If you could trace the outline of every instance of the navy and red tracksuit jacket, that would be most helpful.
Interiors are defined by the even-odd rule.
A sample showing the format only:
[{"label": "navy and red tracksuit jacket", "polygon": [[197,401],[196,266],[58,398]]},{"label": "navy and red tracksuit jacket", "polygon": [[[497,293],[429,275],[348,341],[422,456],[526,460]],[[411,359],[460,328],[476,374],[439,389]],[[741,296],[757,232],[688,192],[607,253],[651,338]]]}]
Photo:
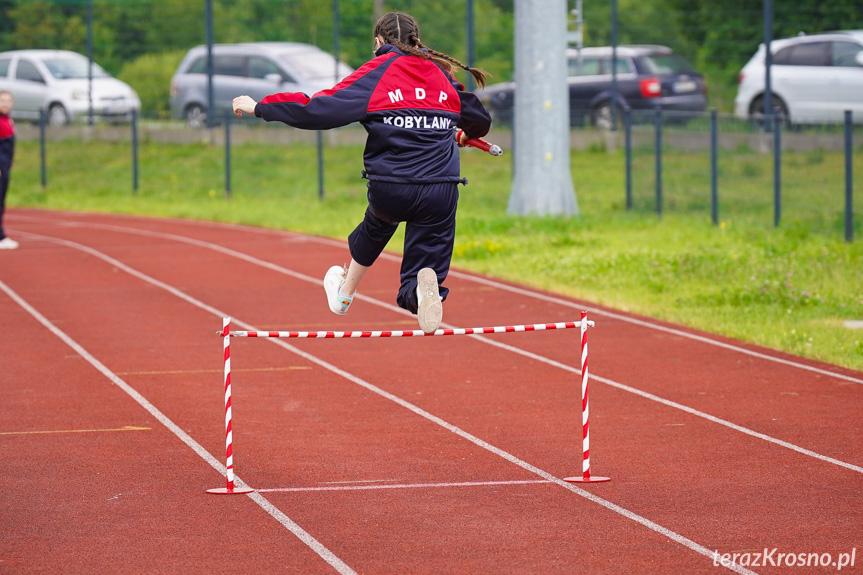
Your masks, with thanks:
[{"label": "navy and red tracksuit jacket", "polygon": [[15,134],[14,121],[7,115],[0,115],[0,174],[5,178],[11,168],[14,154]]},{"label": "navy and red tracksuit jacket", "polygon": [[359,122],[365,127],[368,137],[364,153],[364,177],[373,181],[401,183],[461,182],[458,148],[453,133],[455,127],[462,129],[471,139],[487,135],[492,120],[474,93],[464,91],[464,86],[430,59],[407,55],[392,45],[384,44],[376,53],[375,57],[331,89],[322,91],[310,97],[302,93],[281,93],[267,96],[256,106],[255,115],[269,121],[279,121],[298,128],[317,130],[329,129]]}]

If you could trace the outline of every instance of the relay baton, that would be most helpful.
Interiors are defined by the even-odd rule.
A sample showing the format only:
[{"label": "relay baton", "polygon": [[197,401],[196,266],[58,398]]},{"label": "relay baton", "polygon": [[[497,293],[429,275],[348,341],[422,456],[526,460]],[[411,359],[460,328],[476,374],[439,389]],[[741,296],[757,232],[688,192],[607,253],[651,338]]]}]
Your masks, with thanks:
[{"label": "relay baton", "polygon": [[461,139],[464,130],[458,130],[456,134],[456,140],[464,146],[477,148],[486,152],[494,156],[501,156],[503,153],[502,149],[497,145],[491,143],[481,138],[466,139],[462,144]]}]

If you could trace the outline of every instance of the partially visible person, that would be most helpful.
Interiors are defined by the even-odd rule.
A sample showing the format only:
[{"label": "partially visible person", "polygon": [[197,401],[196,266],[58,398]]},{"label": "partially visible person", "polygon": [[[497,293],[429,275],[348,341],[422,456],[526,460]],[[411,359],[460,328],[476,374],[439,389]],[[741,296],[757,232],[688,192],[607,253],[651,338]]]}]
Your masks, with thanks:
[{"label": "partially visible person", "polygon": [[5,235],[3,224],[6,196],[10,180],[10,174],[14,155],[15,137],[15,131],[14,122],[10,116],[14,101],[12,93],[7,91],[0,91],[0,249],[14,249],[18,247],[18,243]]}]

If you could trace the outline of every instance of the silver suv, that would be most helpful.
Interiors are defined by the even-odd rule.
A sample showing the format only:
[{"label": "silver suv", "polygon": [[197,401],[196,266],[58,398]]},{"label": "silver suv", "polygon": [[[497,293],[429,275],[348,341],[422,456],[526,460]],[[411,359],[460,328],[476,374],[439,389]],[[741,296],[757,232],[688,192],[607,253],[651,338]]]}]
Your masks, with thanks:
[{"label": "silver suv", "polygon": [[[213,88],[215,113],[214,122],[222,121],[230,111],[233,98],[245,94],[258,101],[270,94],[281,92],[303,92],[309,95],[331,87],[354,70],[314,45],[299,43],[276,42],[266,43],[217,44],[213,46]],[[202,45],[190,50],[180,64],[171,81],[171,111],[175,118],[185,119],[189,126],[200,127],[206,125],[208,112],[207,47]]]}]

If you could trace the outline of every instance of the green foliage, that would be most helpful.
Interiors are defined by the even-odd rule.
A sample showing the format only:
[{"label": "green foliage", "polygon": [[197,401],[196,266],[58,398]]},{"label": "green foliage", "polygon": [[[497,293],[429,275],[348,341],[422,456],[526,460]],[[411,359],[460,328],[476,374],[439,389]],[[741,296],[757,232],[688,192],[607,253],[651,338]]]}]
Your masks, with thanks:
[{"label": "green foliage", "polygon": [[[697,47],[693,59],[700,68],[738,71],[755,52],[764,39],[763,0],[741,0],[731,3],[721,3],[714,0],[662,0],[675,17],[677,27],[687,40],[690,46]],[[863,28],[863,13],[857,0],[836,0],[829,2],[818,0],[775,0],[774,5],[774,18],[773,37],[780,38],[794,36],[801,32],[809,34],[832,30]]]},{"label": "green foliage", "polygon": [[37,48],[64,48],[79,51],[86,43],[86,22],[84,12],[76,6],[64,5],[57,6],[47,1],[35,0],[30,2],[16,2],[9,7],[7,12],[9,21],[14,23],[14,32],[7,35],[4,39],[12,49]]},{"label": "green foliage", "polygon": [[128,63],[118,75],[119,79],[124,81],[134,88],[142,101],[142,109],[146,114],[165,119],[170,118],[170,83],[173,74],[185,54],[185,51],[175,51],[156,54],[145,54]]},{"label": "green foliage", "polygon": [[[93,55],[95,60],[112,74],[117,74],[124,65],[142,54],[187,48],[204,41],[203,2],[199,0],[174,0],[167,2],[160,0],[92,0],[93,36]],[[0,36],[4,49],[50,48],[71,50],[83,54],[87,54],[87,0],[0,0],[8,17],[0,20]]]},{"label": "green foliage", "polygon": [[[618,0],[618,44],[659,44],[668,46],[684,55],[689,53],[688,39],[682,29],[676,25],[670,9],[667,0],[654,0],[647,2],[640,0]],[[586,39],[585,46],[611,45],[611,10],[609,2],[584,2]]]},{"label": "green foliage", "polygon": [[9,17],[11,9],[15,6],[15,0],[0,0],[0,12],[4,17],[0,19],[0,47],[4,48],[11,45],[11,36],[14,32],[15,22]]}]

